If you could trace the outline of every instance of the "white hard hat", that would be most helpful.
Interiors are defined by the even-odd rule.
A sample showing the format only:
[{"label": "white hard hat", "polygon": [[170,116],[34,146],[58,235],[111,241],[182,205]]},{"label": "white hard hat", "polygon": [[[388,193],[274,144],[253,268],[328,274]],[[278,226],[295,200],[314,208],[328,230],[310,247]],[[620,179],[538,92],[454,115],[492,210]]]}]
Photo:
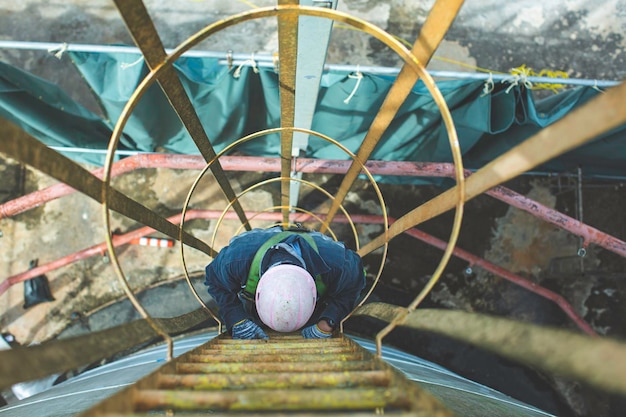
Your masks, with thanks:
[{"label": "white hard hat", "polygon": [[270,268],[261,276],[256,291],[256,306],[259,317],[264,323],[275,331],[284,332],[293,332],[306,324],[312,315],[315,308],[317,293],[313,277],[303,268],[288,264],[281,264]]}]

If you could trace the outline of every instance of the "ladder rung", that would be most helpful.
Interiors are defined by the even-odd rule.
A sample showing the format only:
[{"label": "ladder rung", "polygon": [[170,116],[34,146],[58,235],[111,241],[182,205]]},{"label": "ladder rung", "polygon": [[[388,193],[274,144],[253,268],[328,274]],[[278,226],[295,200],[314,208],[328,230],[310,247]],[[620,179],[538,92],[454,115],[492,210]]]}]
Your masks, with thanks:
[{"label": "ladder rung", "polygon": [[277,349],[309,349],[348,346],[340,339],[311,339],[289,340],[285,341],[279,340],[245,340],[223,339],[218,343],[213,343],[209,349],[220,350],[235,350],[235,351]]},{"label": "ladder rung", "polygon": [[182,362],[176,363],[176,368],[177,372],[189,374],[190,373],[251,373],[284,372],[328,372],[337,371],[372,370],[377,368],[375,363],[367,361],[322,361],[320,362],[257,362],[252,365],[245,363],[186,363]]},{"label": "ladder rung", "polygon": [[197,390],[222,389],[261,388],[268,389],[311,388],[315,387],[319,388],[338,387],[336,388],[377,386],[382,387],[390,385],[391,374],[385,370],[375,370],[373,371],[339,372],[315,373],[295,373],[237,374],[189,374],[185,375],[173,374],[159,374],[157,388],[162,389],[174,389],[181,388]]},{"label": "ladder rung", "polygon": [[[139,412],[133,413],[112,413],[114,412],[99,414],[99,417],[143,417],[166,416],[172,416],[171,412],[166,409],[161,411],[152,411],[148,413],[143,413]],[[432,411],[413,411],[409,412],[401,410],[399,411],[389,411],[385,410],[384,416],[403,417],[433,417]],[[269,417],[268,413],[242,412],[235,414],[225,412],[211,412],[210,417]],[[380,417],[381,413],[363,411],[361,412],[333,412],[331,417]],[[271,414],[272,417],[320,417],[320,412],[291,412],[287,413],[273,412]],[[207,413],[200,413],[186,412],[183,417],[207,417]],[[329,416],[328,412],[322,415]]]},{"label": "ladder rung", "polygon": [[[438,401],[388,364],[372,355],[349,338],[342,336],[332,339],[311,341],[297,337],[276,337],[269,342],[232,340],[225,334],[192,351],[186,353],[85,413],[80,417],[144,417],[160,415],[184,415],[188,417],[210,414],[216,417],[229,415],[246,416],[299,416],[304,417],[323,416],[375,416],[382,412],[388,415],[430,417],[434,416],[449,417],[453,416]],[[354,353],[333,353],[313,355],[305,352],[311,348],[321,349],[348,346]],[[220,362],[188,362],[191,360],[227,359]],[[288,347],[295,342],[303,348]],[[223,350],[214,349],[216,345],[224,346]],[[359,355],[363,360],[349,360]],[[305,361],[310,355],[318,359]],[[210,352],[212,355],[202,355],[198,352]],[[238,351],[237,345],[247,347]],[[280,361],[281,356],[290,361]],[[272,351],[272,355],[267,354],[268,348]],[[296,362],[292,356],[300,357]]]},{"label": "ladder rung", "polygon": [[403,390],[396,388],[391,389],[383,388],[358,388],[356,389],[313,389],[291,390],[241,390],[210,392],[204,391],[158,390],[141,390],[136,393],[134,399],[134,406],[136,411],[144,411],[156,409],[167,409],[177,411],[223,410],[242,411],[337,410],[372,410],[379,408],[409,409],[410,402]]},{"label": "ladder rung", "polygon": [[336,360],[349,361],[364,360],[364,355],[360,353],[311,354],[277,353],[260,353],[258,354],[228,355],[190,354],[185,359],[185,363],[235,363],[239,362],[244,363],[269,362],[320,362]]},{"label": "ladder rung", "polygon": [[[353,347],[340,345],[322,346],[307,346],[298,348],[290,347],[284,347],[281,345],[269,345],[260,350],[265,354],[271,353],[286,354],[323,354],[344,353],[348,353],[356,351]],[[252,355],[262,353],[252,349],[220,349],[209,348],[198,350],[198,353],[210,355]]]}]

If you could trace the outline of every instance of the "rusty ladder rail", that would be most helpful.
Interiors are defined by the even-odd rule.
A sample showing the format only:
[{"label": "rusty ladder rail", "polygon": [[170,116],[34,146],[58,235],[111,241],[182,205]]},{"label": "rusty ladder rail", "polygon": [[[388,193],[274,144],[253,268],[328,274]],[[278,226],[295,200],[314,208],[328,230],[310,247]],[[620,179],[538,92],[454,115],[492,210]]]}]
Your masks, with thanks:
[{"label": "rusty ladder rail", "polygon": [[399,372],[349,338],[341,334],[329,339],[307,340],[296,334],[270,333],[270,340],[235,340],[224,334],[169,362],[149,375],[84,412],[81,417],[104,417],[172,415],[257,415],[262,414],[279,415],[374,415],[382,413],[399,416],[450,416],[454,415],[437,400]]}]

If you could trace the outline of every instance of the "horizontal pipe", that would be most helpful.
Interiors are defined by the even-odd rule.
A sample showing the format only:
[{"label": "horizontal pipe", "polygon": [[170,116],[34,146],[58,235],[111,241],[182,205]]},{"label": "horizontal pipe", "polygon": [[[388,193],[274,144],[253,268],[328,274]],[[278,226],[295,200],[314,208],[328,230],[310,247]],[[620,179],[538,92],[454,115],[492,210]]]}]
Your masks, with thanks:
[{"label": "horizontal pipe", "polygon": [[[486,260],[457,247],[453,248],[453,255],[468,262],[471,266],[477,266],[506,280],[522,287],[540,296],[556,303],[579,328],[586,333],[593,336],[597,336],[597,334],[593,329],[574,309],[562,296],[518,275],[515,274]],[[416,228],[411,228],[404,232],[410,236],[418,239],[432,246],[445,250],[447,246],[447,242],[443,241]],[[352,216],[354,221],[361,223],[373,223],[382,222],[381,216],[367,215],[362,215],[358,219]],[[337,221],[344,221],[338,215]],[[395,220],[391,218],[389,220],[391,224]]]},{"label": "horizontal pipe", "polygon": [[[524,211],[582,238],[584,242],[584,247],[592,243],[626,258],[626,243],[610,235],[539,203],[503,186],[498,186],[486,192],[490,196]],[[162,168],[200,170],[206,166],[201,156],[170,154],[139,154],[122,160],[113,164],[111,175],[113,177],[142,168]],[[382,175],[454,178],[454,164],[446,163],[395,162],[391,161],[369,161],[364,165],[374,175]],[[74,192],[72,188],[64,184],[56,184],[46,188],[15,199],[0,205],[0,219],[13,216],[41,204]],[[280,172],[280,158],[240,156],[225,156],[219,159],[224,171],[241,171]],[[345,174],[351,162],[342,160],[324,160],[305,158],[295,158],[294,167],[295,172],[327,174]],[[91,172],[101,178],[102,168]]]},{"label": "horizontal pipe", "polygon": [[[586,333],[593,336],[597,336],[597,334],[590,325],[583,320],[569,303],[562,296],[547,289],[529,280],[523,278],[503,268],[489,262],[464,250],[457,247],[453,252],[454,255],[469,262],[473,266],[478,266],[517,285],[522,287],[540,296],[556,303],[577,326]],[[423,241],[444,251],[448,243],[414,228],[406,231],[408,235]]]}]

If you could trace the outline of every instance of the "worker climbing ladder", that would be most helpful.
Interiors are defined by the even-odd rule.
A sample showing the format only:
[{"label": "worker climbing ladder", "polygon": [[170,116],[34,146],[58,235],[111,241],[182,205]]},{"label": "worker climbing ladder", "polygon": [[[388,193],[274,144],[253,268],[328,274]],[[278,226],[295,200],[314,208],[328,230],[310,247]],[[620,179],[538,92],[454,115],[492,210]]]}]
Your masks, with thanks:
[{"label": "worker climbing ladder", "polygon": [[82,414],[81,417],[104,417],[163,415],[190,415],[232,413],[239,415],[250,415],[262,412],[295,415],[309,415],[316,413],[339,415],[371,415],[383,413],[393,415],[431,415],[444,416],[453,415],[433,397],[388,364],[373,355],[348,337],[341,335],[328,339],[305,339],[295,334],[270,333],[270,340],[234,340],[224,334],[169,362],[151,374]]}]

